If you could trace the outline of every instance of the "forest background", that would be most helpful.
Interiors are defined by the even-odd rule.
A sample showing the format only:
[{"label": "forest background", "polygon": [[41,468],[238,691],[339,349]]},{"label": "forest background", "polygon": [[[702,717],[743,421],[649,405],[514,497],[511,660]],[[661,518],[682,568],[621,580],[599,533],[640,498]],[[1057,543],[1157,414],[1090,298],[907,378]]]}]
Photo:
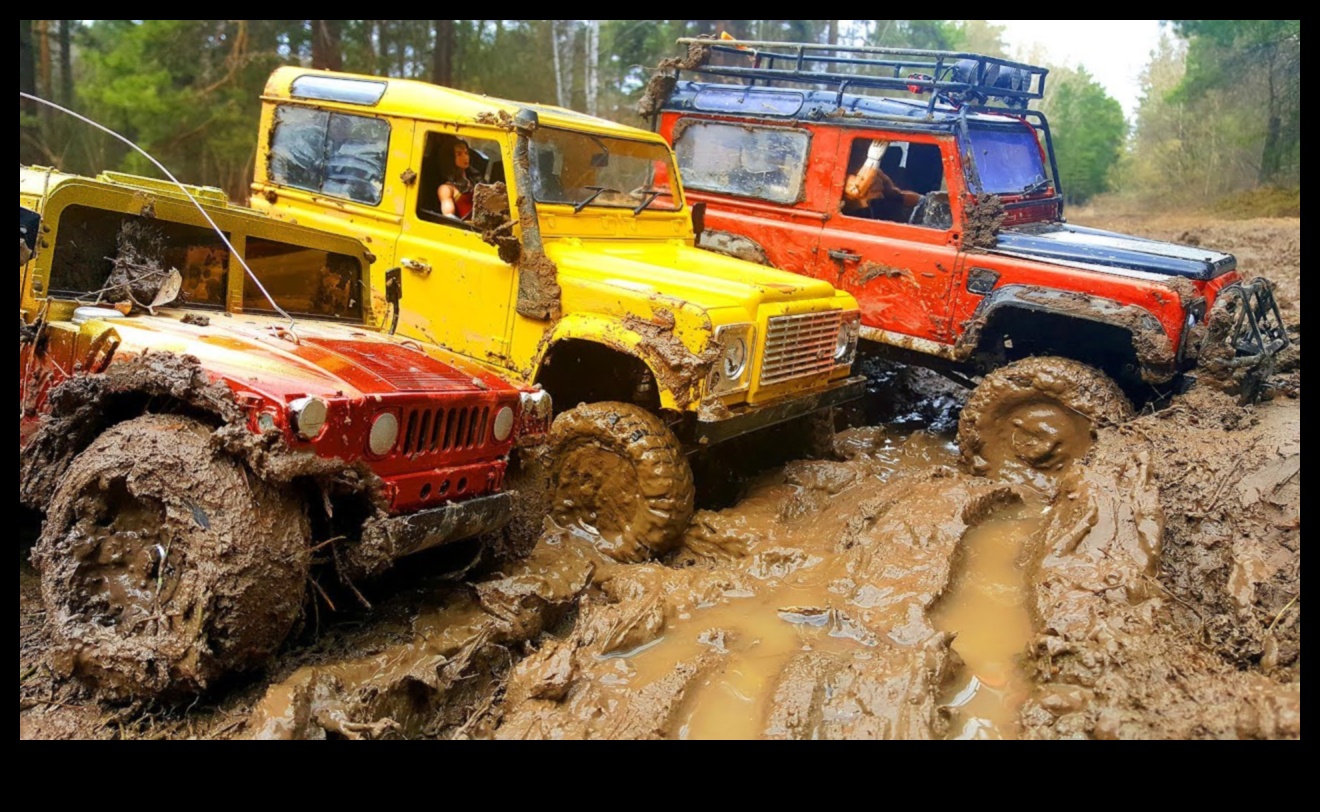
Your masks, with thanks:
[{"label": "forest background", "polygon": [[[1084,68],[1051,64],[1037,53],[1008,53],[1001,26],[978,20],[341,20],[20,20],[20,91],[62,104],[133,139],[186,182],[222,187],[234,200],[245,200],[252,175],[261,92],[272,68],[288,64],[417,79],[508,99],[559,105],[644,127],[634,108],[646,80],[660,60],[678,54],[677,37],[727,33],[743,39],[959,50],[1017,59],[1052,68],[1041,108],[1051,120],[1063,187],[1072,203],[1084,203],[1098,197],[1141,209],[1195,208],[1246,216],[1300,216],[1300,20],[1171,20],[1142,74],[1142,98],[1133,121],[1126,120],[1121,106]],[[47,165],[87,175],[110,169],[155,175],[141,157],[82,123],[20,97],[20,163]]]}]

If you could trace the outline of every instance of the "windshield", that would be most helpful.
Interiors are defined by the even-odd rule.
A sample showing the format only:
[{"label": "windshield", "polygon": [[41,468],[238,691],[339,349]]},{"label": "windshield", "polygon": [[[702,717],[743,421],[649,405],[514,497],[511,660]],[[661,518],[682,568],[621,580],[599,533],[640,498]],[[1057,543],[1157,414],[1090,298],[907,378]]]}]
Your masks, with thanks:
[{"label": "windshield", "polygon": [[1041,148],[1034,129],[1024,126],[1013,130],[995,129],[971,129],[968,136],[970,142],[968,152],[973,156],[982,186],[982,194],[1017,195],[1039,192],[1046,189],[1047,171],[1043,161]]},{"label": "windshield", "polygon": [[531,138],[530,158],[534,197],[537,202],[572,205],[578,212],[587,207],[624,208],[638,214],[646,210],[675,211],[681,207],[681,201],[676,198],[668,180],[673,174],[670,151],[664,145],[594,135],[550,128],[539,128]]}]

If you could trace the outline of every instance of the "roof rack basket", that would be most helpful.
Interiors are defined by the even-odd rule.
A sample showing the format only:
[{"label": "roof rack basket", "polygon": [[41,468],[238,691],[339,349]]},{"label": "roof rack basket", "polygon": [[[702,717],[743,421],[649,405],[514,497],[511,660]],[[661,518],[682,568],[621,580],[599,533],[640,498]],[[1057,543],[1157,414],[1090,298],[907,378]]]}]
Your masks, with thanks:
[{"label": "roof rack basket", "polygon": [[[700,38],[682,38],[678,44],[710,50],[708,56],[695,65],[688,61],[680,70],[742,80],[749,84],[801,84],[836,88],[840,101],[847,90],[867,88],[929,95],[928,109],[932,112],[939,100],[957,107],[1025,112],[1032,100],[1042,99],[1048,69],[995,57],[962,52],[858,46]],[[721,59],[726,64],[712,64],[711,54],[732,54],[736,59]]]}]

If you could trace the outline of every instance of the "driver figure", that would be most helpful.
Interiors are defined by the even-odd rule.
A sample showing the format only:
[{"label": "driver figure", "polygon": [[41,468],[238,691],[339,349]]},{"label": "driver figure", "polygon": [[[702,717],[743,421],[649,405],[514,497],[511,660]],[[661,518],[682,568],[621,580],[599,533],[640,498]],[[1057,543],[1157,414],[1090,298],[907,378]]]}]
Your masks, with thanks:
[{"label": "driver figure", "polygon": [[479,178],[472,170],[469,146],[464,140],[456,139],[453,146],[454,154],[454,172],[450,178],[441,183],[438,192],[442,214],[449,218],[467,221],[470,217],[473,205],[473,189]]},{"label": "driver figure", "polygon": [[881,161],[888,147],[888,142],[878,139],[872,141],[868,149],[865,162],[855,173],[848,176],[844,186],[844,195],[841,207],[843,213],[850,216],[902,221],[903,210],[910,210],[920,203],[921,195],[917,192],[900,189],[880,168]]}]

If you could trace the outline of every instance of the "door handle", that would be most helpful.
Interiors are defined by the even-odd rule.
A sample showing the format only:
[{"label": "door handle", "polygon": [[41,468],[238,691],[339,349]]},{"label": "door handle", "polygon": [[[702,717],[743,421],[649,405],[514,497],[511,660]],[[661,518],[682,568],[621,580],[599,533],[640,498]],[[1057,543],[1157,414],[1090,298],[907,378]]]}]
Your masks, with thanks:
[{"label": "door handle", "polygon": [[432,270],[432,266],[428,263],[421,261],[403,257],[400,261],[400,265],[410,271],[423,275],[429,275]]},{"label": "door handle", "polygon": [[829,257],[839,262],[856,262],[862,259],[861,255],[852,252],[846,249],[834,249],[828,251]]}]

